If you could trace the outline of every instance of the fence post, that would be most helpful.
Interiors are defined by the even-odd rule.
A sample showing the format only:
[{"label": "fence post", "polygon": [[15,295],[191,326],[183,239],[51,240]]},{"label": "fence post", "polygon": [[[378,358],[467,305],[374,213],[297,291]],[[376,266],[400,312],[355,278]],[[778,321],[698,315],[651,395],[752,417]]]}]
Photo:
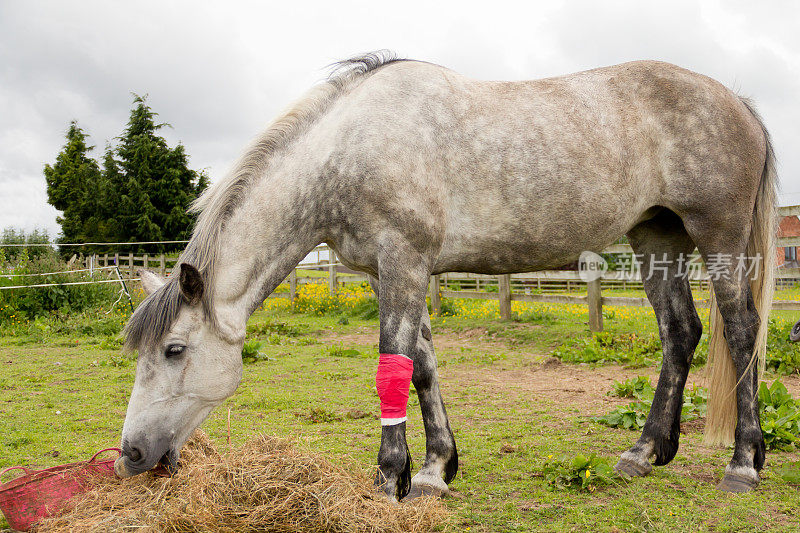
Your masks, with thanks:
[{"label": "fence post", "polygon": [[329,265],[328,269],[329,279],[329,292],[330,296],[335,296],[337,289],[337,275],[335,263],[336,263],[336,256],[335,252],[331,249],[329,249]]},{"label": "fence post", "polygon": [[292,271],[289,278],[290,282],[289,293],[290,291],[290,298],[293,306],[296,297],[297,281],[297,271],[295,267]]},{"label": "fence post", "polygon": [[500,275],[498,279],[498,291],[500,314],[501,318],[505,320],[511,320],[511,302],[510,279],[510,274]]},{"label": "fence post", "polygon": [[129,277],[132,278],[134,277],[134,255],[131,251],[128,255],[128,263]]},{"label": "fence post", "polygon": [[601,283],[600,279],[597,279],[587,282],[587,300],[589,320],[589,325],[590,331],[598,332],[603,330],[602,299],[601,290]]},{"label": "fence post", "polygon": [[166,269],[165,256],[162,252],[160,255],[160,275],[163,277],[167,276],[166,275]]},{"label": "fence post", "polygon": [[440,280],[440,275],[432,275],[430,283],[430,296],[432,311],[435,316],[440,316],[441,314]]},{"label": "fence post", "polygon": [[149,256],[148,254],[144,254],[143,257],[143,268],[146,270],[148,270],[149,266]]},{"label": "fence post", "polygon": [[119,254],[118,252],[114,254],[114,265],[115,267],[119,267]]}]

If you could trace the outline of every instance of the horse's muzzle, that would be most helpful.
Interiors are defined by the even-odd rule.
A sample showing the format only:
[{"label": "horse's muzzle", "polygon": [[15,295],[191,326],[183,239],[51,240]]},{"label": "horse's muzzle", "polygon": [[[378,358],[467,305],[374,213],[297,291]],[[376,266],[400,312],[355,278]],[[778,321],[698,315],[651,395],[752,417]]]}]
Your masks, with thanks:
[{"label": "horse's muzzle", "polygon": [[136,472],[129,469],[127,465],[128,460],[125,456],[121,456],[115,460],[114,465],[114,472],[117,477],[122,478],[128,478],[136,475]]},{"label": "horse's muzzle", "polygon": [[175,473],[179,466],[179,453],[172,449],[166,452],[153,467],[149,468],[144,467],[124,455],[119,457],[114,464],[114,474],[121,479],[132,477],[150,470],[156,470],[159,475],[164,475],[164,473],[171,475]]},{"label": "horse's muzzle", "polygon": [[124,438],[122,444],[122,455],[114,462],[114,470],[116,475],[121,478],[128,478],[148,471],[158,467],[165,469],[172,474],[178,467],[179,452],[173,448],[171,438],[167,437],[154,439],[145,437],[140,434],[131,438]]}]

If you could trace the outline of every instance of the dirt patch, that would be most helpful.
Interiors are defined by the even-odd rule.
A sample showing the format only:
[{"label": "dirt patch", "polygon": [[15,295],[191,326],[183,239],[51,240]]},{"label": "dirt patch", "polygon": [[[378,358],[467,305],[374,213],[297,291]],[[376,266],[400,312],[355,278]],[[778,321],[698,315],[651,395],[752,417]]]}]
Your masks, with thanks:
[{"label": "dirt patch", "polygon": [[705,418],[699,418],[685,422],[682,422],[680,430],[681,434],[699,433],[703,434],[705,427]]},{"label": "dirt patch", "polygon": [[[722,479],[713,473],[713,469],[710,471],[707,465],[698,464],[689,462],[685,465],[674,465],[672,468],[682,475],[685,479],[692,479],[709,485],[718,483]],[[719,470],[722,470],[722,465],[718,466]]]},{"label": "dirt patch", "polygon": [[[796,398],[800,395],[800,375],[796,374],[785,376],[781,376],[781,381],[786,387],[791,394]],[[767,379],[768,383],[770,383],[774,380],[774,376],[772,379]]]},{"label": "dirt patch", "polygon": [[[614,397],[607,394],[615,380],[619,381],[642,375],[648,376],[654,383],[657,378],[657,370],[649,368],[631,369],[616,365],[593,367],[586,365],[575,365],[561,364],[556,358],[545,358],[542,363],[535,363],[523,368],[504,370],[493,367],[484,368],[457,369],[446,367],[440,370],[442,380],[454,383],[458,382],[474,385],[490,386],[495,393],[502,390],[502,394],[511,398],[536,397],[570,407],[579,407],[588,415],[596,415],[603,414],[614,407],[628,403],[630,399]],[[694,382],[690,376],[689,387]]]}]

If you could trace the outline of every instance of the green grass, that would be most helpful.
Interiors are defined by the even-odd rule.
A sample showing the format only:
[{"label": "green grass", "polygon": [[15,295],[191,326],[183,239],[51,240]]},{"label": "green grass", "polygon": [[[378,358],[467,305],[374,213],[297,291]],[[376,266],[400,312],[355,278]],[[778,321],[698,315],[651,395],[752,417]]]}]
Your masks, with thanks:
[{"label": "green grass", "polygon": [[[460,497],[445,500],[452,513],[444,531],[682,531],[792,530],[799,528],[800,500],[796,479],[797,452],[770,451],[762,483],[755,492],[734,497],[714,490],[732,450],[704,448],[699,430],[683,435],[678,455],[671,465],[656,468],[649,478],[619,481],[605,469],[638,437],[635,432],[599,425],[585,406],[525,392],[525,379],[536,379],[537,365],[558,347],[591,340],[584,313],[572,306],[525,307],[517,323],[474,317],[445,317],[433,319],[434,342],[446,335],[446,346],[437,350],[442,376],[441,386],[459,449],[460,471],[450,486]],[[345,324],[340,315],[315,316],[281,310],[259,311],[249,320],[248,342],[261,343],[257,350],[270,358],[245,365],[243,382],[236,394],[216,409],[202,427],[225,450],[227,410],[231,409],[231,438],[238,445],[257,432],[297,437],[308,448],[334,456],[351,456],[367,470],[374,463],[381,438],[374,375],[377,359],[377,320],[349,316]],[[55,327],[35,335],[7,335],[0,339],[0,468],[20,464],[43,467],[89,458],[98,449],[117,444],[135,372],[134,362],[122,356],[113,336],[103,329],[81,328],[77,323],[67,331]],[[648,340],[657,331],[652,311],[606,308],[615,314],[604,322],[611,336]],[[409,409],[408,441],[417,468],[424,459],[424,434],[416,397],[412,392]],[[608,477],[608,481],[584,486],[586,466]],[[797,318],[798,313],[778,313],[786,324]],[[648,355],[645,362],[655,367],[659,363]],[[633,341],[618,350],[636,349]],[[519,387],[506,383],[515,376]],[[455,301],[456,307],[474,304]]]}]

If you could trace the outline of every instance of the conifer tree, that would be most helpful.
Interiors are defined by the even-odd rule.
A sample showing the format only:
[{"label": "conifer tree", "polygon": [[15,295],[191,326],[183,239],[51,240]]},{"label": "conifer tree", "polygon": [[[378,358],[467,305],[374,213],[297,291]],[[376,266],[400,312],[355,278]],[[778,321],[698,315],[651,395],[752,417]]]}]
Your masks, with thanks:
[{"label": "conifer tree", "polygon": [[[69,126],[66,143],[53,166],[46,165],[44,171],[47,183],[48,201],[63,213],[57,219],[63,228],[59,242],[122,242],[180,240],[188,239],[195,217],[187,212],[189,205],[208,185],[208,177],[189,168],[187,155],[182,144],[170,149],[165,139],[156,133],[167,124],[155,123],[156,114],[147,104],[145,98],[135,95],[129,121],[116,147],[106,146],[102,171],[96,161],[88,156],[87,136],[74,120]],[[179,249],[183,246],[177,245],[136,247],[136,251],[156,252]],[[88,248],[82,252],[93,252],[102,250]]]},{"label": "conifer tree", "polygon": [[97,214],[97,190],[100,178],[100,172],[96,161],[87,155],[94,148],[86,144],[87,136],[75,121],[71,121],[66,136],[67,141],[62,150],[58,155],[54,165],[46,164],[44,170],[47,186],[48,202],[63,213],[57,219],[62,228],[62,236],[58,242],[78,242],[95,237],[90,219]]},{"label": "conifer tree", "polygon": [[101,184],[100,203],[100,209],[104,216],[104,220],[101,230],[102,242],[120,242],[125,240],[125,234],[121,230],[118,219],[118,211],[120,207],[125,184],[124,177],[120,170],[117,162],[114,158],[114,149],[108,144],[104,153]]},{"label": "conifer tree", "polygon": [[155,123],[156,114],[147,104],[145,98],[136,95],[127,128],[119,139],[120,143],[116,151],[118,167],[124,183],[119,205],[118,226],[125,235],[125,240],[134,241],[182,240],[188,239],[195,217],[187,213],[190,204],[208,183],[205,177],[188,167],[188,158],[182,144],[170,149],[165,139],[157,134],[158,130],[169,125]]}]

